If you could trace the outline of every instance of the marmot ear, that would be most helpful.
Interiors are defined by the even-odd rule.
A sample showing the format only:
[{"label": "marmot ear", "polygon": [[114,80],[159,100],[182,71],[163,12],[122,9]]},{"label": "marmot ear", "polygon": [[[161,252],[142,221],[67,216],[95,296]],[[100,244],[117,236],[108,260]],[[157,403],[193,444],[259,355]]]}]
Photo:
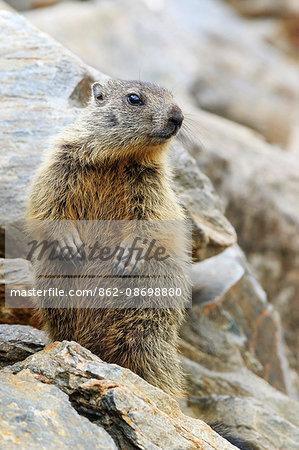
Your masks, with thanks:
[{"label": "marmot ear", "polygon": [[92,86],[92,90],[95,101],[99,104],[103,103],[105,96],[104,88],[102,84],[98,82],[95,82]]}]

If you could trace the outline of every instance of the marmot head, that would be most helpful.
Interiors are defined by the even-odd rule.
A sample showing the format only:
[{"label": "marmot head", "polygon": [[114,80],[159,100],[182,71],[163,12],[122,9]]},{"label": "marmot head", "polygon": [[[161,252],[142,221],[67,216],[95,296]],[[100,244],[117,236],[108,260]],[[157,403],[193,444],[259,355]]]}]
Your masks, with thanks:
[{"label": "marmot head", "polygon": [[130,150],[152,148],[166,146],[178,132],[184,119],[181,109],[175,103],[172,95],[168,90],[149,83],[137,81],[110,80],[103,83],[95,82],[92,87],[92,97],[89,108],[90,112],[88,126],[96,133],[100,148],[104,151],[115,150],[126,153]]}]

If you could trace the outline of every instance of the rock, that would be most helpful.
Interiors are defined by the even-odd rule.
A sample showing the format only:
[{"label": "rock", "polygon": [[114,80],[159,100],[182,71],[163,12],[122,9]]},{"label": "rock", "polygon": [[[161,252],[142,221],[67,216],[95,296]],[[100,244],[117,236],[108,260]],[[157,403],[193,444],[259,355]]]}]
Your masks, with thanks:
[{"label": "rock", "polygon": [[44,384],[34,379],[33,375],[24,373],[16,375],[0,372],[1,385],[0,418],[0,449],[35,449],[46,448],[50,450],[60,448],[86,449],[91,448],[114,450],[118,449],[109,434],[101,427],[94,424],[86,418],[79,415],[73,407],[67,395],[55,386]]},{"label": "rock", "polygon": [[[32,288],[34,281],[34,275],[32,266],[30,262],[21,258],[9,259],[11,258],[0,258],[0,322],[6,317],[5,321],[12,313],[12,316],[21,317],[24,315],[28,317],[32,316],[32,320],[34,320],[31,308],[35,307],[34,306],[30,295],[21,295],[24,290],[27,294],[27,290]],[[16,253],[20,252],[18,245],[14,245],[13,248]],[[22,244],[28,242],[27,236],[23,235]],[[9,253],[9,246],[5,247],[7,253]],[[4,323],[10,323],[8,322],[4,321]]]},{"label": "rock", "polygon": [[[1,59],[1,104],[0,121],[5,131],[0,138],[2,153],[0,208],[0,225],[2,229],[22,219],[29,182],[41,159],[41,149],[46,149],[48,139],[68,123],[74,120],[81,107],[85,106],[90,95],[90,85],[94,79],[106,79],[106,76],[87,66],[49,37],[32,27],[27,21],[16,14],[3,11],[0,15],[0,39],[5,52]],[[234,230],[221,213],[218,199],[210,183],[195,167],[194,162],[183,147],[179,146],[174,152],[174,163],[179,169],[177,180],[179,191],[185,191],[183,201],[196,226],[195,233],[195,254],[203,249],[202,253],[215,254],[237,241]],[[13,245],[14,253],[6,256],[12,258],[25,257],[21,253],[21,245]],[[23,242],[19,235],[20,226],[15,225],[14,243]],[[189,180],[186,167],[193,167],[193,173]]]},{"label": "rock", "polygon": [[[246,342],[243,336],[235,336],[231,333],[227,332],[219,327],[217,323],[206,317],[198,306],[194,306],[187,314],[186,321],[183,325],[181,331],[180,352],[191,360],[199,363],[211,370],[228,371],[233,369],[235,370],[245,366],[245,359],[242,355]],[[262,371],[262,367],[253,356],[249,364],[251,370],[260,374]]]},{"label": "rock", "polygon": [[229,371],[244,366],[256,373],[278,389],[291,395],[295,395],[296,391],[294,387],[283,340],[283,334],[279,316],[267,299],[266,294],[251,272],[244,255],[238,246],[234,246],[216,256],[194,265],[192,269],[193,295],[193,308],[187,313],[187,321],[183,324],[181,335],[184,340],[181,345],[181,349],[184,355],[202,364],[210,370],[220,370]]},{"label": "rock", "polygon": [[[293,63],[295,61],[298,66],[299,58],[299,5],[297,0],[255,0],[246,2],[242,0],[226,0],[226,2],[233,6],[241,15],[250,17],[250,27],[253,34],[266,43],[277,48],[284,53],[290,61],[292,56]],[[298,124],[293,131],[295,133],[298,128]],[[292,140],[288,148],[292,149]]]},{"label": "rock", "polygon": [[[252,31],[252,24],[245,19],[236,15],[229,6],[218,0],[195,2],[189,0],[183,3],[178,0],[165,0],[154,3],[144,0],[134,4],[129,0],[118,2],[114,1],[83,4],[70,1],[59,4],[49,10],[43,9],[26,12],[26,16],[37,26],[50,34],[84,59],[88,64],[97,64],[98,68],[116,77],[143,78],[164,84],[202,108],[253,128],[262,134],[270,141],[285,147],[289,145],[293,131],[297,124],[299,97],[298,67],[279,51]],[[85,32],[78,33],[78,26]],[[247,5],[253,2],[241,2]],[[145,18],[141,23],[139,17]]]},{"label": "rock", "polygon": [[299,14],[299,6],[297,0],[252,0],[248,1],[240,0],[226,0],[235,7],[243,14],[249,16],[271,16],[275,15],[282,16],[288,16],[294,14]]},{"label": "rock", "polygon": [[[62,127],[74,119],[76,109],[70,104],[75,92],[85,90],[86,86],[82,84],[83,79],[88,86],[93,80],[91,70],[85,66],[75,57],[50,38],[29,25],[27,21],[17,14],[1,10],[0,15],[1,26],[0,31],[0,38],[3,51],[0,59],[1,69],[1,106],[0,121],[4,131],[1,135],[0,141],[2,150],[1,161],[1,205],[0,224],[11,223],[22,218],[28,185],[34,171],[41,159],[42,149],[46,148],[49,135],[57,133]],[[101,74],[96,74],[99,79]]]},{"label": "rock", "polygon": [[5,283],[11,285],[21,288],[25,288],[31,286],[33,282],[34,275],[32,266],[29,261],[21,259],[4,259],[0,258],[0,283],[3,284]]},{"label": "rock", "polygon": [[219,395],[247,398],[247,397],[255,399],[262,403],[269,411],[273,411],[285,420],[298,427],[299,407],[299,403],[275,389],[262,379],[245,368],[240,368],[236,371],[224,372],[220,372],[206,369],[205,367],[183,356],[182,360],[183,366],[187,374],[189,383],[189,396],[187,399],[187,405],[192,405],[194,400],[196,404],[198,397],[207,397],[214,394]]},{"label": "rock", "polygon": [[4,295],[0,299],[0,324],[17,324],[30,325],[36,328],[40,328],[43,326],[38,319],[34,315],[34,311],[30,308],[12,308],[5,306],[5,300]]},{"label": "rock", "polygon": [[22,11],[28,10],[34,8],[46,7],[47,6],[53,5],[59,1],[61,0],[6,0],[7,3],[11,5],[11,7],[17,10]]},{"label": "rock", "polygon": [[38,351],[42,350],[47,343],[48,340],[46,334],[42,331],[26,325],[16,325],[0,324],[0,366],[4,366],[24,359],[28,356]]},{"label": "rock", "polygon": [[249,443],[261,450],[267,450],[277,448],[294,450],[298,448],[299,433],[299,429],[283,418],[270,408],[263,405],[263,403],[252,398],[246,398],[212,395],[208,397],[194,398],[192,402],[192,410],[196,413],[196,417],[200,417],[206,421],[211,419],[217,423],[222,423],[224,427],[228,428],[232,434],[240,436]]},{"label": "rock", "polygon": [[[25,377],[32,382],[23,384],[29,397],[35,396],[35,400],[39,401],[39,395],[34,394],[36,390],[56,394],[58,388],[64,393],[57,396],[60,403],[64,402],[64,409],[71,404],[73,408],[69,413],[75,414],[75,410],[81,415],[89,419],[89,425],[94,427],[98,426],[101,434],[105,428],[120,449],[190,449],[200,448],[205,449],[216,448],[220,450],[235,448],[213,431],[203,422],[183,415],[175,401],[162,391],[152,386],[133,373],[116,365],[105,363],[75,342],[66,342],[52,344],[43,351],[31,356],[21,363],[5,368],[0,374],[0,379],[8,380],[14,385]],[[59,439],[63,429],[70,426],[68,420],[59,421],[60,413],[57,422],[62,428],[57,439]],[[97,446],[97,437],[90,434],[90,446]],[[12,439],[15,439],[16,431],[13,426],[14,421],[11,426]],[[71,433],[74,439],[82,435],[80,427],[80,433],[76,432]],[[26,395],[23,403],[23,397],[18,401],[24,409],[24,402],[28,401]],[[25,424],[29,418],[25,414],[24,418]],[[71,403],[66,403],[67,395]],[[81,416],[82,423],[87,424]],[[60,411],[56,404],[55,409]],[[48,399],[43,393],[43,398]]]},{"label": "rock", "polygon": [[0,10],[7,10],[11,11],[13,10],[4,0],[0,0]]},{"label": "rock", "polygon": [[[287,57],[292,56],[298,65],[299,49],[299,5],[297,0],[256,0],[249,2],[245,2],[241,0],[225,0],[238,10],[237,11],[246,16],[250,16],[250,27],[253,34],[268,44],[274,46],[287,55]],[[299,127],[295,127],[295,131]]]},{"label": "rock", "polygon": [[[17,296],[12,299],[5,298],[6,288],[10,287],[12,289],[28,289],[32,287],[33,281],[33,270],[30,262],[20,258],[16,259],[5,259],[0,258],[0,323],[9,324],[28,324],[40,328],[41,325],[38,320],[33,314],[33,310],[30,308],[21,307],[30,304],[30,298]],[[14,305],[18,307],[8,307]]]},{"label": "rock", "polygon": [[[283,153],[278,149],[267,144],[251,131],[231,122],[226,122],[212,115],[208,116],[198,111],[195,116],[202,126],[201,137],[204,141],[204,149],[194,145],[193,154],[199,166],[214,183],[226,207],[226,214],[237,230],[239,243],[253,266],[260,282],[267,293],[269,300],[281,315],[286,342],[291,351],[290,366],[298,371],[299,363],[297,351],[298,343],[297,323],[299,319],[297,303],[299,292],[299,262],[298,258],[299,244],[299,210],[298,206],[299,190],[299,167],[297,155],[287,153]],[[206,130],[213,130],[213,134]]]},{"label": "rock", "polygon": [[193,258],[196,260],[202,260],[211,256],[219,253],[236,242],[236,234],[234,229],[223,215],[223,206],[218,197],[210,180],[201,172],[196,169],[196,161],[186,152],[182,146],[177,143],[173,146],[171,155],[173,159],[173,164],[175,171],[175,188],[181,203],[186,209],[188,217],[192,220],[193,240]]},{"label": "rock", "polygon": [[[175,7],[168,8],[168,1],[154,4],[143,1],[133,6],[125,2],[102,2],[87,6],[82,19],[88,24],[89,40],[94,32],[97,53],[84,53],[103,63],[107,71],[122,77],[136,73],[136,56],[129,46],[139,42],[139,55],[145,44],[147,67],[142,77],[168,84],[178,82],[181,96],[190,92],[197,102],[207,102],[205,107],[241,121],[259,130],[270,140],[286,144],[293,126],[291,115],[297,108],[298,79],[294,69],[274,50],[266,58],[255,39],[246,54],[248,40],[240,29],[244,22],[215,0],[205,6],[207,13],[202,15],[196,4],[187,11],[175,0]],[[283,324],[295,323],[294,293],[283,289],[296,286],[297,226],[298,173],[296,158],[264,143],[255,133],[206,112],[198,112],[200,128],[188,153],[186,144],[177,142],[170,153],[176,170],[175,188],[195,228],[193,255],[198,260],[212,257],[236,242],[235,232],[223,215],[224,205],[240,231],[240,240],[256,267],[262,266],[261,275],[269,294],[283,315]],[[281,337],[279,318],[267,302],[266,296],[235,248],[214,259],[203,261],[200,273],[195,273],[195,304],[182,335],[183,363],[189,373],[190,391],[186,408],[194,414],[200,396],[225,395],[251,399],[251,413],[257,415],[257,425],[248,417],[249,434],[252,441],[270,442],[271,427],[276,427],[279,418],[287,423],[277,427],[277,436],[286,429],[289,444],[294,441],[295,432],[292,426],[298,405],[256,375],[260,375],[282,390],[289,392],[291,383]],[[16,285],[30,284],[30,268],[24,260],[22,244],[22,220],[28,184],[49,138],[74,119],[87,102],[92,81],[106,77],[83,63],[48,36],[40,32],[17,14],[1,11],[0,15],[1,61],[0,122],[4,131],[0,138],[2,152],[0,222],[2,235],[12,229],[14,239],[6,279]],[[38,410],[39,394],[53,396],[62,391],[61,408],[79,430],[83,419],[82,436],[89,435],[88,448],[108,438],[107,445],[123,448],[232,448],[203,422],[184,416],[171,398],[126,369],[105,363],[75,343],[55,344],[0,372],[3,382],[28,385],[28,392],[20,396],[20,409]],[[69,424],[59,416],[56,423],[45,431],[48,441],[58,446],[81,446],[79,433],[64,430]],[[53,11],[73,11],[64,15],[66,35],[70,18],[82,13],[81,6],[65,3],[46,11],[53,26],[61,22],[52,16]],[[9,417],[12,443],[21,439],[21,430],[15,425],[18,415],[14,411]],[[241,67],[246,88],[226,97],[227,81],[231,79],[229,94],[234,93]],[[200,166],[210,173],[222,196],[220,202],[209,180],[200,170]],[[104,43],[111,42],[111,27],[120,45],[112,46],[111,53],[104,51]],[[263,93],[265,97],[262,110],[256,111],[250,106]],[[29,430],[34,416],[25,415],[22,430]],[[288,343],[294,353],[293,331],[290,326],[287,330]],[[26,433],[26,444],[29,448],[37,436]],[[201,78],[209,84],[202,92],[196,83]],[[74,21],[75,32],[84,31],[83,22]],[[233,67],[227,67],[226,55],[235,55]],[[53,417],[54,408],[49,397],[47,415]],[[232,30],[233,42],[224,37],[227,30]],[[157,26],[157,37],[148,33],[152,26]],[[18,342],[9,355],[22,350]],[[50,437],[51,428],[59,436],[55,439]],[[137,23],[133,17],[149,18]],[[206,147],[204,153],[199,143],[203,140]],[[40,422],[43,436],[46,422]],[[242,425],[242,415],[234,423]],[[80,41],[84,42],[85,33],[81,32]],[[263,403],[263,411],[254,399]],[[288,280],[282,281],[284,270]],[[102,437],[92,438],[99,431]],[[166,10],[170,17],[162,16]],[[202,280],[209,284],[202,287]]]},{"label": "rock", "polygon": [[296,15],[292,17],[288,17],[278,22],[276,32],[272,35],[267,38],[278,47],[287,53],[293,55],[298,61],[299,55],[299,20],[299,9]]}]

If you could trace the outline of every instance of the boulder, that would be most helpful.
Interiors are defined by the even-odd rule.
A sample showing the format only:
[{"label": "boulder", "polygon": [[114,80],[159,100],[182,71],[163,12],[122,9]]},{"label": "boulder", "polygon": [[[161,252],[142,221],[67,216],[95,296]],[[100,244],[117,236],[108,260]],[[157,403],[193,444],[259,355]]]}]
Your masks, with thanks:
[{"label": "boulder", "polygon": [[[65,125],[74,119],[76,109],[73,104],[81,106],[80,99],[84,92],[88,92],[92,77],[92,70],[83,65],[80,60],[64,49],[52,39],[31,26],[27,21],[16,13],[0,11],[0,38],[3,51],[0,58],[1,76],[1,86],[0,90],[1,106],[0,120],[3,130],[0,140],[1,152],[1,200],[0,221],[2,228],[5,223],[11,223],[22,218],[29,181],[41,159],[42,152],[46,147],[50,136],[56,133]],[[97,73],[97,78],[102,77]]]},{"label": "boulder", "polygon": [[13,8],[20,11],[25,11],[34,8],[38,8],[43,7],[50,6],[56,3],[61,0],[6,0],[7,3]]},{"label": "boulder", "polygon": [[0,324],[0,367],[5,365],[12,364],[17,361],[23,360],[28,356],[43,349],[47,343],[48,339],[44,332],[30,326],[22,325],[18,325]]},{"label": "boulder", "polygon": [[241,437],[256,448],[260,450],[267,450],[277,448],[292,450],[298,449],[299,429],[291,423],[283,418],[270,408],[264,405],[261,401],[251,398],[245,398],[229,396],[211,395],[211,396],[192,399],[191,406],[194,413],[206,421],[212,420],[217,423],[221,423],[223,427],[227,427],[231,433]]},{"label": "boulder", "polygon": [[202,126],[200,135],[204,142],[204,147],[194,146],[192,152],[199,166],[214,183],[226,207],[226,214],[237,230],[239,244],[246,254],[271,302],[281,315],[286,342],[291,351],[290,365],[298,372],[298,340],[297,325],[299,320],[297,302],[299,291],[299,263],[298,259],[299,243],[299,210],[298,206],[299,190],[299,165],[297,155],[289,153],[283,153],[278,149],[266,143],[250,130],[228,121],[197,111],[194,117]]},{"label": "boulder", "polygon": [[113,440],[103,428],[94,424],[86,418],[79,415],[72,405],[67,395],[56,387],[42,383],[34,378],[31,374],[13,374],[0,372],[1,385],[0,418],[0,434],[1,438],[0,449],[36,449],[45,448],[52,450],[59,448],[69,448],[82,449],[93,448],[111,450],[116,450],[117,448]]},{"label": "boulder", "polygon": [[[118,449],[159,449],[163,450],[184,449],[207,449],[214,448],[226,450],[235,448],[222,438],[203,422],[183,415],[175,401],[162,391],[152,386],[128,370],[115,365],[105,363],[77,343],[65,342],[53,344],[22,362],[6,368],[0,372],[1,386],[5,383],[1,414],[10,442],[26,439],[29,444],[36,438],[35,429],[23,437],[22,430],[29,430],[36,418],[41,429],[40,438],[42,443],[46,441],[68,447],[69,443],[89,439],[85,444],[81,444],[83,448],[97,447],[100,443],[104,448],[113,448],[113,441]],[[16,426],[21,420],[22,428]]]},{"label": "boulder", "polygon": [[[183,449],[208,448],[226,449],[235,448],[213,431],[201,420],[194,419],[199,417],[211,423],[222,422],[222,433],[226,427],[226,433],[240,437],[259,448],[267,450],[278,444],[282,448],[285,444],[289,449],[295,448],[298,437],[298,403],[272,388],[263,380],[244,368],[234,372],[221,373],[207,369],[199,364],[183,357],[183,363],[190,382],[188,395],[179,400],[181,407],[189,416],[182,414],[176,401],[159,389],[151,385],[130,371],[113,364],[107,364],[75,342],[64,342],[54,343],[24,360],[0,370],[2,402],[0,408],[0,432],[6,427],[5,439],[13,443],[20,442],[26,449],[36,438],[36,428],[39,429],[41,446],[48,439],[50,443],[65,447],[75,442],[81,443],[82,434],[89,446],[97,444],[97,438],[104,448],[139,449]],[[75,426],[82,427],[82,433],[75,432]],[[31,431],[32,423],[37,424]]]},{"label": "boulder", "polygon": [[250,27],[255,36],[259,36],[261,40],[277,48],[288,56],[292,56],[298,65],[299,49],[299,3],[295,0],[255,0],[246,2],[242,0],[225,0],[230,4],[241,14],[250,18]]},{"label": "boulder", "polygon": [[265,381],[244,367],[234,371],[222,372],[208,369],[202,365],[182,356],[182,363],[188,378],[188,396],[185,401],[189,407],[192,407],[193,402],[197,402],[198,398],[214,395],[227,396],[256,399],[264,405],[269,411],[273,411],[286,421],[298,428],[299,424],[298,419],[299,407],[299,403],[272,387]]},{"label": "boulder", "polygon": [[174,170],[174,187],[182,205],[183,205],[192,224],[193,238],[193,253],[192,255],[194,260],[203,260],[219,253],[236,242],[236,234],[234,229],[223,214],[223,205],[208,177],[198,170],[196,162],[184,148],[181,144],[177,143],[172,147],[172,163]]},{"label": "boulder", "polygon": [[240,0],[225,0],[229,3],[235,7],[238,11],[247,16],[285,16],[289,16],[295,14],[299,14],[299,5],[297,0],[252,0],[248,1]]},{"label": "boulder", "polygon": [[30,302],[30,298],[18,297],[14,299],[14,303],[18,303],[18,307],[16,308],[9,307],[8,297],[6,299],[6,287],[10,286],[13,289],[28,289],[32,287],[33,283],[33,270],[30,262],[20,258],[12,259],[8,259],[0,258],[0,324],[23,324],[32,325],[39,328],[41,325],[36,317],[34,317],[32,308],[25,308]]},{"label": "boulder", "polygon": [[11,11],[14,9],[10,7],[8,3],[3,0],[0,0],[0,10],[7,10]]},{"label": "boulder", "polygon": [[279,315],[267,300],[266,293],[253,275],[246,260],[245,256],[238,246],[233,246],[218,255],[196,264],[192,267],[193,297],[193,308],[188,311],[187,318],[181,330],[182,341],[181,346],[182,353],[187,357],[203,365],[210,370],[226,371],[237,370],[242,367],[246,367],[263,378],[276,388],[290,395],[295,396],[296,392],[285,349],[283,338],[283,333]]}]

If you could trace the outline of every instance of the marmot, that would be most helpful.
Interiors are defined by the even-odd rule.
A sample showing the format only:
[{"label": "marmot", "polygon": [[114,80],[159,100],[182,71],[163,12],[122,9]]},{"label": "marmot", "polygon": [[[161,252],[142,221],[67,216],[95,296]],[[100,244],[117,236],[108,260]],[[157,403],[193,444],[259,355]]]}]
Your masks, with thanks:
[{"label": "marmot", "polygon": [[[168,162],[168,151],[171,140],[178,132],[183,122],[183,113],[174,101],[172,94],[167,90],[150,83],[109,79],[105,83],[94,82],[90,102],[77,122],[62,132],[37,173],[32,184],[27,212],[28,226],[31,235],[42,237],[44,232],[43,221],[111,221],[178,221],[185,224],[185,215],[172,188],[171,172]],[[130,369],[151,383],[169,393],[178,394],[181,390],[183,379],[177,352],[178,329],[183,320],[186,298],[174,299],[174,306],[154,307],[144,297],[142,308],[134,307],[86,308],[82,298],[82,308],[76,308],[70,303],[68,308],[50,308],[42,302],[37,305],[39,313],[52,340],[75,340],[109,363],[115,363]],[[160,237],[172,259],[176,260],[177,268],[184,263],[188,251],[182,224],[181,232],[168,229]],[[37,286],[42,287],[59,286],[60,279],[51,280],[43,277],[43,261],[34,260]],[[151,286],[171,287],[178,282],[162,276],[151,279]],[[81,241],[80,229],[76,227],[72,239]],[[133,288],[135,282],[133,277],[131,281]]]}]

